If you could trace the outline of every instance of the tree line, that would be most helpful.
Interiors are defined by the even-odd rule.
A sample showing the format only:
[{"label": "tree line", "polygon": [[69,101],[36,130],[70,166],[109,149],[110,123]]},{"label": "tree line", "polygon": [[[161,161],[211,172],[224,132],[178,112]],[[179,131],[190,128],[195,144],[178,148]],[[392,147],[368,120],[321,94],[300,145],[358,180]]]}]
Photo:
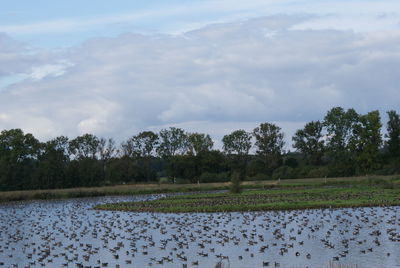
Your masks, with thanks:
[{"label": "tree line", "polygon": [[386,125],[386,134],[382,135],[382,125],[379,111],[372,111],[365,114],[359,114],[353,109],[346,110],[340,107],[335,107],[328,111],[322,121],[310,121],[292,137],[294,152],[285,151],[285,135],[280,127],[272,123],[262,123],[251,132],[236,130],[224,136],[222,150],[215,149],[210,135],[203,133],[189,133],[180,128],[170,127],[159,132],[143,131],[118,145],[112,138],[106,139],[90,134],[85,134],[72,139],[62,136],[42,143],[31,134],[26,134],[20,129],[3,130],[0,134],[0,190],[43,189],[103,185],[139,182],[206,182],[229,181],[232,171],[239,176],[240,180],[254,180],[317,177],[348,176],[372,174],[394,174],[400,172],[400,117],[396,111],[388,111],[388,121]]}]

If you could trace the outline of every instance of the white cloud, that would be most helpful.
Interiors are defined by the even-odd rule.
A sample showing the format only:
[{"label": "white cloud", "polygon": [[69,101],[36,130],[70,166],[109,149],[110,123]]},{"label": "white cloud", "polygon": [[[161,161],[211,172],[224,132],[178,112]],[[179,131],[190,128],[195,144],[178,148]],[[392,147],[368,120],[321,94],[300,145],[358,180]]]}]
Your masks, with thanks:
[{"label": "white cloud", "polygon": [[34,80],[40,80],[44,78],[49,76],[56,77],[63,75],[66,71],[67,68],[73,66],[73,64],[68,62],[61,62],[57,64],[47,64],[39,66],[34,66],[31,70],[30,74],[28,76]]},{"label": "white cloud", "polygon": [[[398,108],[400,97],[398,82],[400,62],[400,31],[359,33],[341,30],[315,30],[295,29],[295,26],[314,17],[281,15],[223,24],[215,24],[180,35],[151,35],[127,34],[114,38],[100,38],[90,40],[55,57],[42,53],[34,61],[39,71],[30,74],[38,80],[25,80],[11,86],[0,93],[0,128],[20,127],[30,131],[42,139],[64,134],[73,136],[87,132],[123,139],[145,129],[157,129],[167,126],[176,125],[206,132],[218,138],[234,129],[244,128],[250,130],[262,122],[275,122],[283,127],[289,139],[294,130],[308,121],[322,119],[325,112],[333,106],[353,107],[363,112],[374,109],[386,110]],[[66,66],[60,63],[61,59],[72,64]]]}]

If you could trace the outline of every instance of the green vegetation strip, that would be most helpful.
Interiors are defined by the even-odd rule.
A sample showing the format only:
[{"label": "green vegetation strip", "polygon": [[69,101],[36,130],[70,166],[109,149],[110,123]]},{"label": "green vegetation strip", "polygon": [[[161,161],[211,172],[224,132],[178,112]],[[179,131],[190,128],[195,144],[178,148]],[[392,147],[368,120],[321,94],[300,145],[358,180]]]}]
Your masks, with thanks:
[{"label": "green vegetation strip", "polygon": [[[133,184],[97,187],[89,187],[42,190],[34,190],[16,191],[0,192],[0,203],[3,202],[27,200],[43,200],[88,197],[122,195],[136,195],[166,193],[187,192],[216,191],[219,190],[228,190],[230,185],[226,182],[218,183],[184,184]],[[383,188],[396,188],[400,187],[400,180],[399,176],[384,176],[380,177],[360,177],[338,178],[321,178],[299,179],[292,179],[277,181],[268,180],[264,181],[246,181],[242,183],[242,188],[247,189],[297,189],[312,188],[335,187],[339,187],[343,188],[363,186]]]},{"label": "green vegetation strip", "polygon": [[115,210],[141,212],[157,212],[170,213],[193,212],[213,212],[246,211],[285,210],[321,208],[358,207],[367,206],[387,206],[400,205],[400,188],[387,189],[384,187],[378,187],[358,186],[360,187],[342,188],[325,187],[308,189],[289,189],[259,190],[247,191],[241,194],[217,193],[219,194],[197,194],[185,196],[178,196],[143,202],[129,202],[100,205],[94,209]]}]

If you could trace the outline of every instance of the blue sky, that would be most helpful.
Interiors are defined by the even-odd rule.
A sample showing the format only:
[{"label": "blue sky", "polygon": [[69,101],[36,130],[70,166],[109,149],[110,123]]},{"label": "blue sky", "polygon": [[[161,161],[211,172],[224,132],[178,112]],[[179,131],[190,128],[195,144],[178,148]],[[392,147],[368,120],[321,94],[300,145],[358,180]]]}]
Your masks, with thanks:
[{"label": "blue sky", "polygon": [[[104,0],[94,1],[57,1],[45,0],[31,1],[25,0],[13,1],[3,0],[0,15],[0,31],[6,32],[11,36],[39,47],[62,47],[75,45],[87,39],[102,36],[115,36],[125,32],[156,33],[177,33],[197,28],[211,23],[222,22],[279,14],[312,14],[326,17],[330,15],[340,16],[342,23],[333,24],[329,18],[321,19],[316,23],[322,26],[337,27],[360,30],[370,29],[376,27],[381,29],[395,27],[395,21],[390,21],[390,14],[399,7],[398,1],[391,0],[379,1],[354,0],[350,1],[331,0],[323,1],[268,0],[248,1],[240,3],[236,1],[219,0],[209,1],[184,1],[180,0],[170,1],[139,1],[117,0],[112,2]],[[386,21],[382,19],[379,24],[374,18],[379,15],[386,16]]]},{"label": "blue sky", "polygon": [[379,108],[383,117],[386,110],[399,108],[398,78],[400,74],[400,4],[399,0],[371,1],[364,0],[332,1],[257,0],[241,1],[218,0],[212,1],[97,1],[3,0],[0,15],[0,129],[21,128],[45,140],[63,134],[73,137],[88,132],[121,140],[144,129],[158,130],[171,125],[209,133],[217,140],[230,131],[241,128],[250,130],[266,120],[282,126],[288,138],[308,121],[322,119],[325,112],[333,106],[355,107],[361,114]]}]

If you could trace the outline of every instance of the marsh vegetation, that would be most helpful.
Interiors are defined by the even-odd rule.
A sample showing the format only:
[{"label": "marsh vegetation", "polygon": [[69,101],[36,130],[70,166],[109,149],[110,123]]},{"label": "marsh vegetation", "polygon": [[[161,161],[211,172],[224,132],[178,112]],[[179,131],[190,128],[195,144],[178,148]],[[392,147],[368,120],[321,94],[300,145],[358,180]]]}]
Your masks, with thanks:
[{"label": "marsh vegetation", "polygon": [[97,206],[96,209],[102,209],[144,212],[166,212],[170,213],[189,212],[216,212],[239,211],[291,210],[296,209],[327,208],[372,206],[387,206],[400,205],[400,179],[385,180],[379,179],[370,179],[352,186],[339,181],[330,185],[322,185],[312,184],[300,186],[288,185],[279,187],[279,186],[266,190],[252,190],[246,191],[241,194],[237,193],[217,193],[197,194],[180,196],[158,199],[153,201],[110,204]]}]

